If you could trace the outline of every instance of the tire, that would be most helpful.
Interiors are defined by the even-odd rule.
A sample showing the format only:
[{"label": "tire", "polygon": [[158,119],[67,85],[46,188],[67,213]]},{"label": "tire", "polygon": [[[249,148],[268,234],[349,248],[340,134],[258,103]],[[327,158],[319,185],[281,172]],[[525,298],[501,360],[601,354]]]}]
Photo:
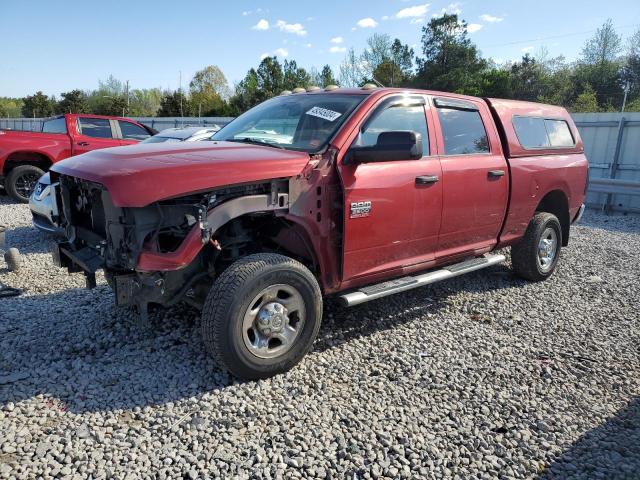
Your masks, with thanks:
[{"label": "tire", "polygon": [[511,254],[513,267],[516,274],[524,279],[532,281],[542,281],[552,275],[556,268],[559,259],[562,242],[562,232],[560,222],[555,215],[544,212],[537,212],[531,220],[521,241],[511,247]]},{"label": "tire", "polygon": [[19,203],[28,203],[30,195],[40,178],[45,172],[41,169],[32,165],[23,165],[14,168],[10,171],[5,182],[5,188],[9,196]]},{"label": "tire", "polygon": [[322,298],[319,285],[312,273],[300,263],[288,257],[276,254],[265,253],[250,255],[239,260],[226,269],[214,283],[206,298],[202,314],[202,334],[205,345],[219,364],[236,377],[247,380],[263,379],[287,371],[297,364],[310,350],[320,327],[322,312]]}]

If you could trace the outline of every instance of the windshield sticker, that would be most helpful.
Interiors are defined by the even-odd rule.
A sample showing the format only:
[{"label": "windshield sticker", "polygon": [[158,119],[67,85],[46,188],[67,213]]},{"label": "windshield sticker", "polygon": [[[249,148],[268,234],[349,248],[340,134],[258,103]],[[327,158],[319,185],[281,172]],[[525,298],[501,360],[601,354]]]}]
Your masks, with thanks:
[{"label": "windshield sticker", "polygon": [[333,122],[343,114],[327,109],[316,106],[305,113],[313,116],[329,121]]}]

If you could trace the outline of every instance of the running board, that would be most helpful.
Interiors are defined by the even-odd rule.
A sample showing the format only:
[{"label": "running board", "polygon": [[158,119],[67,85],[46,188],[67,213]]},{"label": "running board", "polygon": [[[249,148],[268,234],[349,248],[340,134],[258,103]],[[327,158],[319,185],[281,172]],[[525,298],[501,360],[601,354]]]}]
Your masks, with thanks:
[{"label": "running board", "polygon": [[488,267],[505,261],[506,257],[502,255],[488,254],[481,257],[475,258],[451,265],[438,270],[428,272],[420,275],[403,277],[389,281],[360,288],[359,290],[338,296],[345,306],[353,306],[390,295],[434,283]]}]

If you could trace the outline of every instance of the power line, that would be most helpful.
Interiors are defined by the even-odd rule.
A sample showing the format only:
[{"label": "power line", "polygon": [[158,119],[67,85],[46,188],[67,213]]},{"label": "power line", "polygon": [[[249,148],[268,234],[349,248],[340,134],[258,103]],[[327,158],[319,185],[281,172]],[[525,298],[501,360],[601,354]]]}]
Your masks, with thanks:
[{"label": "power line", "polygon": [[[521,40],[510,42],[498,44],[488,45],[481,48],[489,48],[521,44],[528,43],[538,42],[548,40],[580,35],[596,32],[599,29],[592,29],[579,32],[575,32],[544,37],[539,37],[535,39],[525,40]],[[615,28],[622,29],[636,27],[640,24],[629,24],[621,26]]]}]

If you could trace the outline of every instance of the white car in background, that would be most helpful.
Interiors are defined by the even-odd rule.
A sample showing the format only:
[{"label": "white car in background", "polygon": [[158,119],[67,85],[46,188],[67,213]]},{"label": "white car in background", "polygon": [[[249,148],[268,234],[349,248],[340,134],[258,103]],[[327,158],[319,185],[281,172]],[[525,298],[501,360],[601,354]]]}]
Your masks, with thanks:
[{"label": "white car in background", "polygon": [[209,140],[221,127],[217,125],[213,125],[209,127],[188,126],[184,127],[164,129],[157,134],[144,140],[139,143],[154,143],[173,142]]},{"label": "white car in background", "polygon": [[[48,171],[38,181],[29,200],[29,206],[32,213],[33,221],[34,226],[40,230],[50,233],[59,234],[64,233],[52,223],[52,216],[58,214],[52,210],[54,209],[51,199],[51,181]],[[155,143],[193,141],[198,141],[209,140],[221,127],[216,125],[206,127],[198,126],[189,126],[177,128],[171,128],[163,130],[157,134],[138,143]]]}]

